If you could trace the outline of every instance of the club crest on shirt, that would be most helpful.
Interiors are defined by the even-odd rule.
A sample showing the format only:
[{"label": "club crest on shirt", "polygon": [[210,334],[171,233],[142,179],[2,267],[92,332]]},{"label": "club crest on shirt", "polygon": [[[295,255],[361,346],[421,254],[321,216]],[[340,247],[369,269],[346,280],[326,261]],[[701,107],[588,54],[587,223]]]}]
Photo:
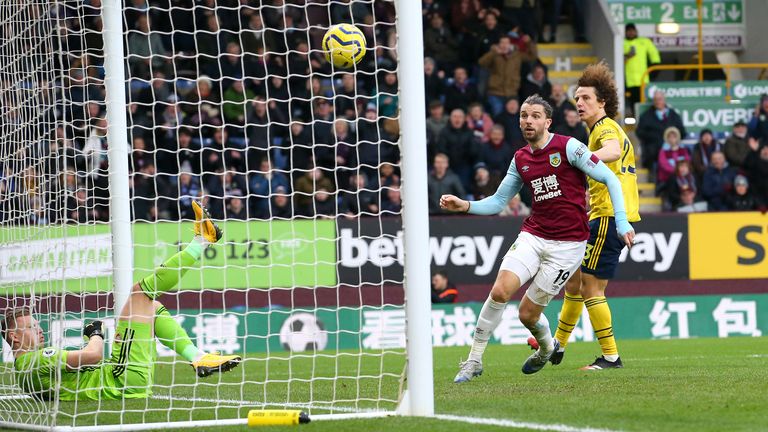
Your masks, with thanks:
[{"label": "club crest on shirt", "polygon": [[51,347],[47,348],[46,348],[42,351],[42,355],[47,358],[53,356],[56,352],[55,348]]},{"label": "club crest on shirt", "polygon": [[524,165],[522,168],[523,173],[524,172],[527,172],[529,170],[529,166],[528,165]]},{"label": "club crest on shirt", "polygon": [[551,166],[553,167],[557,167],[561,164],[561,160],[560,153],[558,152],[549,155],[549,161]]}]

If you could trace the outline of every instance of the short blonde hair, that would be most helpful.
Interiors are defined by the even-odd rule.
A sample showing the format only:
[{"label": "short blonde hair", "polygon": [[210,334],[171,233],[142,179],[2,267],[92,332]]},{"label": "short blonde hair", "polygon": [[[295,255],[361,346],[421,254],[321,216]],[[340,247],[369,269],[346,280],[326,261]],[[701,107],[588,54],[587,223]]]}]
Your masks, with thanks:
[{"label": "short blonde hair", "polygon": [[0,321],[0,331],[3,337],[10,345],[11,341],[9,337],[9,331],[13,326],[14,328],[17,318],[24,316],[28,316],[32,315],[32,311],[31,307],[27,306],[23,306],[21,307],[16,307],[8,309],[6,311],[3,315]]},{"label": "short blonde hair", "polygon": [[669,127],[664,130],[663,137],[664,141],[667,141],[667,139],[670,134],[676,134],[679,140],[681,138],[681,134],[678,128],[677,128],[673,126],[670,127]]}]

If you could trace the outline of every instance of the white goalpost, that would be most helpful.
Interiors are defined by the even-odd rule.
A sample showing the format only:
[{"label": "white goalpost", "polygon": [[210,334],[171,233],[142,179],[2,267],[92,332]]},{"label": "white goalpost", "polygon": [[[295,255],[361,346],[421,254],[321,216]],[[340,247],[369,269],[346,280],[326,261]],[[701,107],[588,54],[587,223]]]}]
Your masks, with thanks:
[{"label": "white goalpost", "polygon": [[[0,366],[0,428],[69,431],[115,431],[246,424],[249,410],[296,409],[308,412],[312,421],[399,415],[434,416],[423,52],[421,3],[405,0],[14,0],[0,3],[0,315],[21,307],[30,308],[46,340],[40,349],[67,350],[83,348],[83,326],[96,318],[105,324],[105,355],[101,367],[117,367],[111,356],[117,333],[117,318],[134,285],[192,241],[192,201],[201,201],[225,233],[221,241],[203,250],[200,261],[178,267],[184,274],[176,286],[157,298],[200,351],[242,356],[242,362],[230,372],[200,378],[170,344],[151,339],[152,394],[138,398],[93,396],[88,387],[54,388],[48,398],[27,394],[14,360],[22,354],[5,338]],[[341,71],[327,62],[320,41],[327,28],[338,23],[352,23],[365,33],[367,54],[358,65]],[[61,361],[37,379],[69,383],[94,370],[69,371]]]}]

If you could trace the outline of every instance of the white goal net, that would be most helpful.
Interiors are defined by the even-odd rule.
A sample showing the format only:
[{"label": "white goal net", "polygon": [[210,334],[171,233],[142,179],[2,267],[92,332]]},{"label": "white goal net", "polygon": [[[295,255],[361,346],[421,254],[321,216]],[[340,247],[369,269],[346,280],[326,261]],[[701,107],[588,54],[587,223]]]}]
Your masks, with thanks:
[{"label": "white goal net", "polygon": [[[109,364],[117,324],[112,295],[113,263],[107,126],[103,3],[123,3],[124,58],[133,264],[132,280],[138,282],[192,241],[193,201],[201,201],[225,233],[219,243],[204,250],[200,261],[188,267],[178,285],[157,297],[200,351],[243,356],[240,365],[227,373],[198,378],[190,363],[164,344],[154,342],[152,395],[140,398],[89,396],[87,389],[75,388],[76,400],[67,400],[58,386],[47,400],[25,394],[14,368],[14,349],[4,340],[0,379],[0,423],[35,427],[70,426],[103,429],[105,425],[243,419],[252,408],[297,408],[316,414],[394,412],[403,395],[406,360],[406,313],[404,304],[398,64],[395,4],[390,0],[247,1],[229,0],[16,0],[0,2],[0,309],[30,307],[48,346],[58,350],[83,348],[83,326],[96,318],[105,321],[105,364]],[[354,69],[337,70],[326,61],[320,42],[329,25],[353,23],[366,35],[367,55]],[[71,373],[60,360],[50,379]]]}]

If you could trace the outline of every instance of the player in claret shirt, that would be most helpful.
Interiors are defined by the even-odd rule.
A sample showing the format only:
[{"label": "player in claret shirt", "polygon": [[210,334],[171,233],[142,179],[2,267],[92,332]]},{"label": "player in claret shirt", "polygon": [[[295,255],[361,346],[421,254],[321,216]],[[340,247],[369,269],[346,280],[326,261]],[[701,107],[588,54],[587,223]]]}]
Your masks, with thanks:
[{"label": "player in claret shirt", "polygon": [[195,237],[185,249],[170,258],[153,273],[134,285],[130,296],[117,320],[117,328],[110,361],[103,363],[104,339],[101,321],[92,321],[83,328],[83,335],[89,341],[84,349],[76,350],[61,350],[54,347],[46,347],[43,333],[30,308],[24,307],[7,310],[0,324],[3,336],[13,350],[16,382],[26,393],[43,400],[59,399],[64,400],[102,400],[126,398],[145,398],[152,394],[156,348],[156,339],[190,363],[198,376],[205,377],[217,372],[228,372],[240,362],[241,356],[224,356],[199,350],[192,342],[185,331],[155,298],[174,287],[186,271],[199,260],[206,246],[221,239],[222,232],[210,219],[206,211],[193,201],[196,219],[194,227]]},{"label": "player in claret shirt", "polygon": [[505,306],[515,292],[528,281],[533,280],[519,306],[519,320],[530,330],[539,345],[539,349],[524,362],[522,370],[526,375],[538,372],[558,349],[558,342],[552,337],[548,321],[542,312],[550,301],[561,289],[580,265],[590,236],[586,208],[586,183],[584,174],[607,185],[613,205],[617,231],[627,246],[632,244],[634,232],[627,220],[620,181],[585,145],[574,138],[550,133],[548,130],[552,122],[552,109],[548,102],[539,96],[535,95],[526,99],[520,110],[520,126],[528,145],[517,151],[503,181],[494,195],[479,201],[468,202],[452,195],[441,196],[441,207],[453,211],[460,211],[481,215],[498,214],[525,184],[533,198],[531,214],[524,222],[520,234],[503,259],[497,278],[478,318],[469,359],[462,363],[454,382],[465,382],[483,373],[482,356],[491,335],[501,320]]}]

